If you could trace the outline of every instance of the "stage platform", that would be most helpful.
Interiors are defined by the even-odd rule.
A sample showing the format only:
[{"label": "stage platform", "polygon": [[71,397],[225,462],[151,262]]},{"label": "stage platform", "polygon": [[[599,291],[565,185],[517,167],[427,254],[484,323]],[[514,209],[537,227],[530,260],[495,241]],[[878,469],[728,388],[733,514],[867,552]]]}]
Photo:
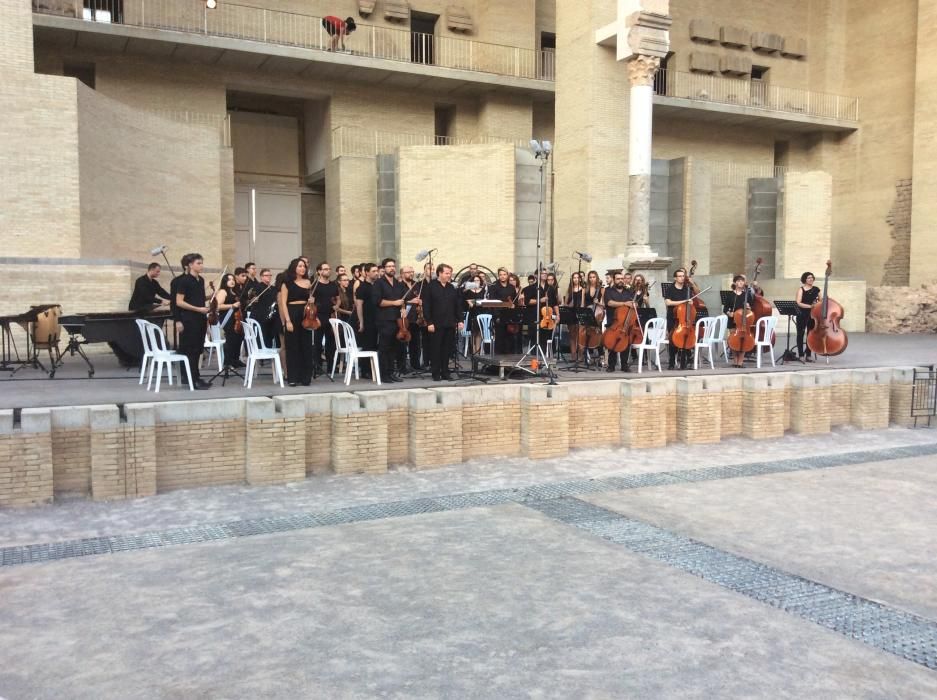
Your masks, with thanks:
[{"label": "stage platform", "polygon": [[[475,379],[470,376],[471,364],[470,359],[462,358],[460,380],[452,382],[433,382],[428,372],[421,376],[407,378],[401,383],[378,385],[365,380],[353,380],[347,389],[338,375],[332,382],[327,376],[319,376],[310,387],[280,387],[273,384],[268,368],[255,378],[252,389],[243,388],[241,378],[231,377],[223,387],[219,378],[211,390],[194,392],[164,382],[159,393],[155,393],[138,384],[138,370],[120,368],[115,356],[107,352],[94,353],[95,376],[88,379],[87,368],[81,358],[67,356],[53,378],[39,370],[24,367],[11,376],[7,373],[0,374],[0,410],[43,407],[228,398],[251,396],[266,397],[281,395],[326,392],[452,386],[463,386],[481,382],[499,385],[504,382],[521,383],[543,383],[547,378],[519,370],[510,372],[520,356],[499,357],[488,372],[480,371]],[[789,362],[772,368],[766,356],[763,361],[764,366],[759,371],[753,362],[747,362],[744,369],[747,373],[928,365],[937,363],[937,335],[893,335],[851,334],[847,351],[827,364],[822,358],[814,363]],[[555,375],[558,382],[599,380],[613,378],[638,378],[637,369],[633,366],[630,374],[583,368],[573,372],[561,361]],[[720,358],[713,370],[701,356],[701,369],[681,371],[651,371],[650,376],[676,377],[690,375],[733,374],[740,372]],[[776,347],[779,356],[786,345],[786,337],[779,334]],[[203,369],[203,376],[210,377],[215,371]],[[505,380],[499,378],[499,368],[505,369]],[[649,376],[646,368],[641,376]]]}]

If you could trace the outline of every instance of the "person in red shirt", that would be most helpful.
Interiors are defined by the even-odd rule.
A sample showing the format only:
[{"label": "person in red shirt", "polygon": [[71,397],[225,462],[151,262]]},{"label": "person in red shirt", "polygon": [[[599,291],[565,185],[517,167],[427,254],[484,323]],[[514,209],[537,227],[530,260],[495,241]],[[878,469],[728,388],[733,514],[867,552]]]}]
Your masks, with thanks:
[{"label": "person in red shirt", "polygon": [[329,50],[335,51],[340,40],[341,42],[341,49],[345,51],[345,45],[344,40],[345,36],[355,31],[356,27],[355,20],[351,17],[347,17],[344,21],[338,17],[329,15],[322,19],[322,25],[330,36],[331,38]]}]

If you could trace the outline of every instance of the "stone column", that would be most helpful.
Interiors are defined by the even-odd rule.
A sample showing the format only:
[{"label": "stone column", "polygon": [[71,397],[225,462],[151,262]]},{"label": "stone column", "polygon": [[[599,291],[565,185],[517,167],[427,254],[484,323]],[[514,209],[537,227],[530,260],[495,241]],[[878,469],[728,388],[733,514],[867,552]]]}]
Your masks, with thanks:
[{"label": "stone column", "polygon": [[626,258],[629,262],[649,260],[656,256],[649,246],[650,230],[650,195],[652,142],[653,80],[661,61],[657,56],[635,55],[627,62],[630,90],[629,150],[629,193],[628,232]]}]

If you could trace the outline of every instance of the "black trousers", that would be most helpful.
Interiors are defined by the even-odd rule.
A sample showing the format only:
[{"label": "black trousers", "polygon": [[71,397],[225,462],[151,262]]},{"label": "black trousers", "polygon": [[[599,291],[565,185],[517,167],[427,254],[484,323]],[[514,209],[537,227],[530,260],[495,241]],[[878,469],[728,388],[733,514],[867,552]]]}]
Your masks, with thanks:
[{"label": "black trousers", "polygon": [[498,318],[494,325],[494,354],[508,354],[512,352],[513,336],[507,333],[507,324]]},{"label": "black trousers", "polygon": [[[671,339],[669,343],[668,366],[671,370],[676,366],[678,362],[681,369],[685,369],[688,364],[692,351],[680,349]],[[673,320],[668,319],[667,328],[668,337],[670,337],[673,330],[677,324],[675,319]]]},{"label": "black trousers", "polygon": [[227,366],[232,366],[238,361],[243,340],[243,334],[239,334],[234,331],[234,321],[230,320],[225,330],[224,343],[224,364]]},{"label": "black trousers", "polygon": [[286,374],[290,383],[297,383],[308,384],[312,381],[313,367],[312,333],[302,327],[304,305],[295,304],[286,306],[294,330],[290,332],[284,328],[284,344],[286,356]]},{"label": "black trousers", "polygon": [[323,338],[325,347],[326,361],[326,367],[330,369],[335,350],[335,343],[334,336],[331,325],[328,320],[328,316],[322,316],[321,313],[318,317],[321,323],[320,328],[314,331],[313,346],[313,363],[316,368],[321,367],[321,359],[323,343]]},{"label": "black trousers", "polygon": [[614,369],[619,361],[622,368],[629,367],[630,361],[631,350],[629,347],[629,350],[621,353],[609,351],[608,356],[608,369]]},{"label": "black trousers", "polygon": [[407,347],[407,351],[409,355],[409,364],[412,369],[417,370],[421,370],[421,353],[423,346],[423,335],[424,329],[414,322],[409,325],[409,329],[411,334],[411,340]]},{"label": "black trousers", "polygon": [[396,321],[378,321],[378,348],[379,364],[382,377],[387,376],[394,372],[399,357],[400,347],[400,342],[395,338],[398,329]]},{"label": "black trousers", "polygon": [[809,328],[811,319],[809,311],[805,314],[799,313],[795,316],[797,349],[798,357],[811,357],[811,352],[810,348],[805,346],[805,336]]},{"label": "black trousers", "polygon": [[455,351],[455,345],[456,331],[455,327],[444,327],[436,326],[434,333],[429,334],[430,340],[430,354],[433,378],[447,376],[449,373],[448,363],[450,358]]},{"label": "black trousers", "polygon": [[205,335],[207,326],[207,321],[205,317],[195,317],[186,315],[182,320],[183,328],[179,340],[179,352],[188,358],[193,381],[197,383],[200,379],[199,362],[204,346]]}]

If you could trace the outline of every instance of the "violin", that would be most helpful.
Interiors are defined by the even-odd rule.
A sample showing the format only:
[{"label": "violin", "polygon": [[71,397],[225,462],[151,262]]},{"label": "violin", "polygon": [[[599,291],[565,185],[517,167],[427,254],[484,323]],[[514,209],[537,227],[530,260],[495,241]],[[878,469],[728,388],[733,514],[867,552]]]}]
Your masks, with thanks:
[{"label": "violin", "polygon": [[[756,284],[763,265],[763,258],[758,257],[755,262],[755,266],[752,279],[752,287],[755,293],[751,303],[751,310],[753,314],[752,326],[754,327],[760,318],[773,315],[773,310],[771,304],[764,296],[763,290]],[[774,346],[776,335],[773,331],[770,340],[771,344]]]},{"label": "violin", "polygon": [[242,334],[243,315],[239,306],[234,311],[234,324],[233,329],[236,334]]},{"label": "violin", "polygon": [[820,303],[814,305],[810,311],[813,326],[808,332],[806,341],[809,349],[817,355],[824,356],[836,356],[844,352],[848,344],[848,338],[846,333],[840,326],[840,322],[844,315],[844,310],[842,306],[828,295],[828,283],[832,273],[831,261],[827,260],[824,284]]},{"label": "violin", "polygon": [[408,327],[407,320],[403,314],[396,319],[398,328],[396,335],[396,339],[401,342],[408,343],[412,340],[412,335]]},{"label": "violin", "polygon": [[539,328],[547,330],[553,330],[556,326],[556,322],[553,316],[553,311],[551,306],[543,306],[541,309],[541,319],[539,323]]},{"label": "violin", "polygon": [[605,348],[612,352],[620,353],[628,351],[633,341],[635,331],[640,332],[640,323],[634,302],[629,302],[624,305],[616,307],[613,320],[602,336],[602,342]]},{"label": "violin", "polygon": [[[675,325],[670,337],[671,341],[676,348],[683,350],[690,350],[694,348],[696,343],[695,324],[697,312],[702,306],[698,290],[691,279],[697,267],[697,261],[693,260],[687,276],[687,299],[688,303],[681,303],[674,309]],[[695,297],[691,301],[691,292]]]},{"label": "violin", "polygon": [[215,291],[214,281],[209,281],[209,288],[212,292],[209,304],[208,323],[210,326],[214,326],[218,324],[218,303]]},{"label": "violin", "polygon": [[314,293],[319,283],[318,278],[315,283],[310,288],[307,302],[304,308],[303,317],[301,324],[304,329],[309,330],[318,330],[321,326],[321,321],[318,317],[318,310],[315,304]]}]

